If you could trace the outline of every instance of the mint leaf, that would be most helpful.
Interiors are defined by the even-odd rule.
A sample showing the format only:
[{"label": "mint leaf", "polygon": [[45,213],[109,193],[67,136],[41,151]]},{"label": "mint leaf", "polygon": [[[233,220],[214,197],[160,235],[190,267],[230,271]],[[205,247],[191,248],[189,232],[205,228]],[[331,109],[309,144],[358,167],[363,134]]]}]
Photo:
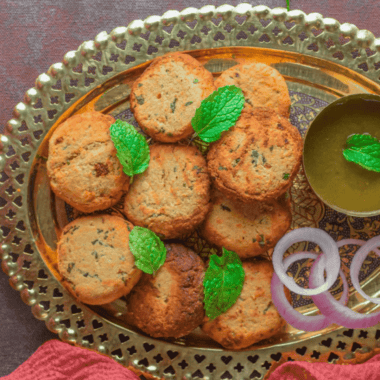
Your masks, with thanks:
[{"label": "mint leaf", "polygon": [[220,257],[216,255],[211,255],[208,269],[205,274],[204,282],[205,308],[206,314],[210,319],[214,319],[229,309],[234,304],[241,293],[243,286],[245,275],[241,260],[235,252],[227,250],[223,247],[223,255]]},{"label": "mint leaf", "polygon": [[380,142],[374,137],[368,134],[355,134],[347,138],[346,145],[346,149],[343,150],[343,155],[347,161],[353,162],[361,166],[366,169],[371,171],[380,172]]},{"label": "mint leaf", "polygon": [[155,275],[158,269],[164,264],[166,257],[166,249],[163,242],[160,239],[154,232],[146,228],[136,226],[132,230],[129,236],[129,246],[130,250],[134,256],[136,266],[141,270],[146,273]]},{"label": "mint leaf", "polygon": [[149,147],[144,136],[138,133],[132,125],[120,120],[116,120],[115,124],[111,124],[110,131],[111,138],[117,151],[117,157],[122,165],[124,173],[133,179],[133,175],[143,173],[148,167],[150,159],[150,154]]},{"label": "mint leaf", "polygon": [[244,96],[241,89],[233,85],[222,87],[212,93],[212,94],[202,101],[200,106],[196,111],[195,115],[191,121],[193,128],[198,136],[205,142],[212,142],[219,139],[223,131],[226,131],[234,125],[239,117],[244,106]]}]

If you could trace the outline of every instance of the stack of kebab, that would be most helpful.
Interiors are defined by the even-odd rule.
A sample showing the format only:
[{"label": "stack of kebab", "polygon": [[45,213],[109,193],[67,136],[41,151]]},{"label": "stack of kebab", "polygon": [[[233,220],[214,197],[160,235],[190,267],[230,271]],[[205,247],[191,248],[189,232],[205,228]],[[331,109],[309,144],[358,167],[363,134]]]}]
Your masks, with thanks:
[{"label": "stack of kebab", "polygon": [[[58,265],[65,285],[78,300],[90,304],[105,304],[127,294],[128,311],[125,317],[127,321],[153,337],[182,337],[201,325],[204,332],[225,347],[235,349],[243,348],[276,334],[285,323],[271,302],[270,282],[273,271],[272,263],[260,257],[284,235],[291,223],[290,201],[287,192],[299,169],[302,155],[302,140],[297,129],[289,123],[290,100],[285,80],[275,69],[260,63],[241,63],[225,71],[216,79],[196,60],[189,55],[176,53],[157,58],[134,83],[131,95],[131,107],[138,125],[156,141],[150,148],[150,162],[146,170],[133,178],[133,183],[123,172],[110,137],[109,127],[115,120],[110,116],[92,112],[74,116],[57,127],[50,140],[47,168],[53,191],[73,207],[85,213],[103,210],[119,202],[124,193],[124,213],[127,221],[117,216],[93,215],[78,218],[64,228],[58,246]],[[214,319],[205,317],[203,283],[206,266],[195,252],[172,239],[179,239],[196,229],[213,245],[234,251],[243,261],[245,276],[242,292],[232,307]],[[180,142],[194,134],[191,121],[200,103],[218,88],[232,85],[241,88],[245,99],[244,108],[234,126],[223,134],[219,140],[211,144],[206,159],[196,147]],[[147,228],[164,240],[167,252],[166,260],[155,276],[140,271],[134,264],[128,241],[129,232],[135,225]],[[115,238],[120,231],[125,231],[122,239]],[[77,133],[79,128],[86,133]]]}]

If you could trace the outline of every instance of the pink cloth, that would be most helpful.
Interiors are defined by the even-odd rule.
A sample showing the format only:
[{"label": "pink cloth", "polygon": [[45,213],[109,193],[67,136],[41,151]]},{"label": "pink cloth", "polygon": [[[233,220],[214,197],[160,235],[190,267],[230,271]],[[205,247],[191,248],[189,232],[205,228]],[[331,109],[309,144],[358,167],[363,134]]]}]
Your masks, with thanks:
[{"label": "pink cloth", "polygon": [[9,375],[0,378],[6,380],[140,380],[134,373],[108,357],[99,354],[93,351],[72,346],[57,340],[50,340],[37,349],[37,351],[25,362]]},{"label": "pink cloth", "polygon": [[376,380],[380,379],[380,354],[375,356],[366,362],[361,364],[351,365],[343,365],[324,363],[293,362],[285,363],[280,366],[273,372],[269,378],[269,380]]},{"label": "pink cloth", "polygon": [[[29,359],[9,375],[1,378],[3,380],[116,380],[140,380],[135,374],[110,358],[90,350],[81,348],[56,340],[50,340],[42,345]],[[339,365],[323,363],[293,362],[285,363],[280,366],[270,375],[269,380],[376,380],[380,378],[380,353],[363,364],[351,365]]]}]

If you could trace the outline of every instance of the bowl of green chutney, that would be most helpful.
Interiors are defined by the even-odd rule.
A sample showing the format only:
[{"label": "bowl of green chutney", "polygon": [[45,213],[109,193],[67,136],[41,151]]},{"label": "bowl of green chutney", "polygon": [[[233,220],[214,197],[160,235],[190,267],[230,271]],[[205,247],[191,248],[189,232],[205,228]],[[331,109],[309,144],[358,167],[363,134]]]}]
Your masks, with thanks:
[{"label": "bowl of green chutney", "polygon": [[343,97],[335,101],[323,109],[309,126],[305,137],[303,153],[303,163],[306,177],[308,182],[315,193],[325,204],[337,211],[351,216],[366,217],[380,215],[380,172],[369,170],[354,162],[347,161],[343,153],[349,146],[348,139],[357,134],[371,136],[375,143],[380,140],[380,96],[371,94],[355,94]]}]

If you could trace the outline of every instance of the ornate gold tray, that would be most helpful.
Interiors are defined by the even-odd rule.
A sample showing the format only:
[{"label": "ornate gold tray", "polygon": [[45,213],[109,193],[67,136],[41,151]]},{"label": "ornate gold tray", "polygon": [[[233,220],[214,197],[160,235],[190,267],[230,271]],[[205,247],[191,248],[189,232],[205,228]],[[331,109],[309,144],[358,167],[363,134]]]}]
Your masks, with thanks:
[{"label": "ornate gold tray", "polygon": [[[89,307],[75,301],[62,286],[56,264],[55,247],[60,230],[76,213],[51,193],[47,180],[45,164],[49,136],[54,127],[73,114],[92,109],[108,113],[136,124],[129,108],[129,92],[134,79],[148,66],[150,60],[169,51],[185,51],[197,58],[216,76],[222,71],[243,60],[253,60],[271,64],[286,77],[292,99],[291,121],[303,134],[316,113],[330,102],[344,95],[362,92],[380,94],[380,39],[376,40],[372,33],[315,13],[307,15],[301,11],[241,4],[236,7],[225,5],[218,8],[206,6],[200,9],[188,8],[181,12],[169,11],[162,15],[134,21],[127,27],[118,27],[109,34],[102,32],[92,41],[84,42],[77,50],[66,54],[62,63],[53,64],[48,71],[37,78],[35,87],[27,91],[23,102],[14,107],[14,118],[7,123],[5,135],[1,136],[0,177],[1,252],[3,270],[10,278],[10,285],[20,292],[22,300],[31,307],[36,318],[44,320],[48,328],[65,341],[96,350],[150,378],[169,379],[261,379],[279,363],[290,360],[326,361],[332,363],[351,363],[365,360],[379,349],[380,329],[348,330],[334,325],[322,331],[309,333],[296,330],[289,326],[273,338],[241,351],[224,350],[197,330],[187,337],[177,340],[155,340],[126,325],[122,318],[126,305],[123,299],[103,307]],[[292,189],[293,209],[293,226],[312,226],[325,229],[336,240],[348,237],[367,239],[380,233],[380,217],[356,218],[337,213],[321,203],[309,188],[301,170]],[[379,259],[369,256],[362,270],[362,285],[371,296],[379,293]],[[371,312],[376,308],[351,290],[349,306],[360,312]],[[185,242],[205,257],[212,249],[194,233]],[[308,263],[295,263],[291,273],[300,284],[308,276]],[[308,298],[293,298],[300,311],[311,314],[317,312]],[[342,259],[347,273],[354,251],[342,251]],[[340,293],[340,284],[336,283],[335,293]],[[111,212],[120,212],[116,206]]]}]

